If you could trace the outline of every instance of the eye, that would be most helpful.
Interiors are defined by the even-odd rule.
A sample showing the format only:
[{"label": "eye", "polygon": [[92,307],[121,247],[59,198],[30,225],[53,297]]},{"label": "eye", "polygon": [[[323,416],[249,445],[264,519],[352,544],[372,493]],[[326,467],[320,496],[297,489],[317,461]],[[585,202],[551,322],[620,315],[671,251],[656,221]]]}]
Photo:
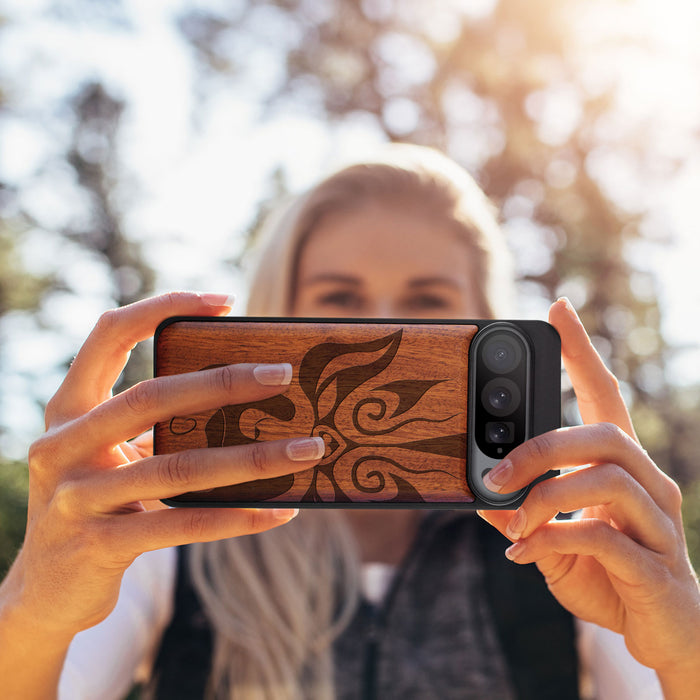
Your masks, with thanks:
[{"label": "eye", "polygon": [[320,295],[317,299],[317,303],[325,307],[335,308],[347,310],[353,310],[361,308],[363,304],[363,300],[360,294],[352,290],[337,290]]},{"label": "eye", "polygon": [[405,305],[407,309],[417,311],[426,311],[446,309],[451,307],[450,300],[440,295],[424,293],[412,296],[406,300]]}]

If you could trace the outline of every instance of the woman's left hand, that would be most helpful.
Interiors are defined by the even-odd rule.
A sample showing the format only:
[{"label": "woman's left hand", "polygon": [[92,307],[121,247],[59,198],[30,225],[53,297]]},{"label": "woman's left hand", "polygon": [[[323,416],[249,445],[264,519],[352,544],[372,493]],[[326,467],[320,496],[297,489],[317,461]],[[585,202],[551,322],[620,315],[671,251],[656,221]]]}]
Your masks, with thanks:
[{"label": "woman's left hand", "polygon": [[[623,634],[629,651],[639,662],[656,669],[667,697],[689,697],[682,688],[694,693],[700,686],[700,588],[688,556],[681,516],[681,493],[676,483],[658,468],[638,442],[616,378],[606,369],[569,302],[561,299],[550,308],[550,321],[561,335],[563,360],[575,391],[584,425],[556,430],[534,438],[517,447],[484,479],[489,488],[505,493],[516,491],[551,469],[576,468],[535,484],[518,511],[483,511],[479,514],[516,543],[507,550],[507,557],[518,563],[535,563],[544,576],[551,592],[573,615]],[[565,521],[552,520],[558,512],[568,512],[581,509],[581,518]]]}]

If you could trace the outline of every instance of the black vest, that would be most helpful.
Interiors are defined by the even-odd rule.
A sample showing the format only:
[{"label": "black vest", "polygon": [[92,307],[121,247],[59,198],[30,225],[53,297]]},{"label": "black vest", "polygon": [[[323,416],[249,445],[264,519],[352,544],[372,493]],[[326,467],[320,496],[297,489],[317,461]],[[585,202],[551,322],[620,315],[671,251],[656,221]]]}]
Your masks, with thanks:
[{"label": "black vest", "polygon": [[[573,618],[552,597],[535,565],[516,565],[505,558],[503,551],[511,543],[474,514],[443,511],[429,514],[382,608],[376,609],[364,603],[335,645],[337,697],[371,700],[397,697],[421,700],[473,697],[486,698],[514,697],[520,700],[578,700],[578,661],[575,646]],[[165,632],[155,665],[151,688],[152,698],[194,700],[203,697],[210,668],[213,644],[211,628],[189,577],[186,546],[179,550],[173,619]],[[468,637],[461,615],[482,617],[476,627],[494,630],[496,652],[481,649],[480,637]],[[494,691],[476,691],[473,684],[480,670],[472,666],[483,664],[485,674],[507,675],[493,683]],[[461,560],[470,542],[478,560]],[[479,662],[475,661],[469,650],[482,652]],[[476,611],[478,597],[483,598],[482,613]],[[508,686],[508,693],[495,689]]]}]

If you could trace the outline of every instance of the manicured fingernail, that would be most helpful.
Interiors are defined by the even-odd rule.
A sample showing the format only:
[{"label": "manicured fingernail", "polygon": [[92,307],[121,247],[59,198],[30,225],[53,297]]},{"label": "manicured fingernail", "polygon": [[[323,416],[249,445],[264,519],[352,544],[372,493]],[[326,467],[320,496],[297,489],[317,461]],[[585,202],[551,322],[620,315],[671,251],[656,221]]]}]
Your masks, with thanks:
[{"label": "manicured fingernail", "polygon": [[233,295],[210,293],[200,293],[199,296],[202,301],[209,306],[218,307],[227,307],[232,308],[235,302],[235,296]]},{"label": "manicured fingernail", "polygon": [[522,508],[516,511],[506,528],[506,533],[511,539],[515,540],[519,539],[527,524],[527,516]]},{"label": "manicured fingernail", "polygon": [[519,541],[509,546],[505,551],[505,557],[512,561],[515,561],[525,553],[526,547],[525,542]]},{"label": "manicured fingernail", "polygon": [[572,316],[578,320],[578,315],[571,302],[566,296],[562,296],[556,301],[560,301],[564,303],[566,309]]},{"label": "manicured fingernail", "polygon": [[286,508],[274,508],[273,511],[273,515],[275,519],[282,521],[288,521],[292,519],[298,515],[300,509]]},{"label": "manicured fingernail", "polygon": [[288,363],[281,363],[279,364],[261,364],[256,366],[253,371],[256,380],[261,384],[267,386],[278,386],[287,385],[291,382],[292,376],[292,366]]},{"label": "manicured fingernail", "polygon": [[325,454],[325,444],[322,438],[318,437],[312,437],[310,438],[301,438],[290,441],[287,445],[286,452],[289,458],[293,461],[297,461],[318,460]]},{"label": "manicured fingernail", "polygon": [[513,468],[510,460],[503,460],[500,464],[485,475],[483,481],[486,488],[494,492],[500,492],[501,488],[508,482],[512,474]]}]

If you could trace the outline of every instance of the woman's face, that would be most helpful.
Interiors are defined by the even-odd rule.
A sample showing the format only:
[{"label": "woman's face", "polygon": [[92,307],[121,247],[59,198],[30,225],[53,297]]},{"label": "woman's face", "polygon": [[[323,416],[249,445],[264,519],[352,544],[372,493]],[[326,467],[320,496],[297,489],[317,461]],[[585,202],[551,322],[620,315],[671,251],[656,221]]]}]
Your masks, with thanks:
[{"label": "woman's face", "polygon": [[434,223],[426,214],[417,214],[410,206],[403,208],[397,205],[371,204],[355,212],[326,215],[311,234],[300,255],[295,302],[292,311],[295,315],[318,317],[442,318],[478,318],[484,316],[484,309],[480,308],[472,274],[473,263],[468,246],[446,223]]}]

